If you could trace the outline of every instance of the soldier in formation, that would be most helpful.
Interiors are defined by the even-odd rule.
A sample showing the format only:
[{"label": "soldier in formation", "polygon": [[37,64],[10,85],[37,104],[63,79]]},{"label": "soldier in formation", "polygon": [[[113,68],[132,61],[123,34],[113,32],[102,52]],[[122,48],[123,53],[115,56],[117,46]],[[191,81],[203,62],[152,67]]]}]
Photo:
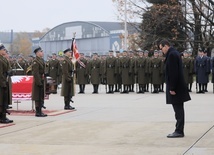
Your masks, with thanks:
[{"label": "soldier in formation", "polygon": [[35,116],[38,117],[46,117],[47,115],[42,112],[42,108],[46,108],[44,106],[44,101],[46,81],[45,68],[45,63],[43,57],[43,50],[39,47],[34,50],[36,57],[33,62],[32,69],[32,73],[34,78],[33,82],[32,91],[32,100],[35,101],[36,112]]},{"label": "soldier in formation", "polygon": [[9,61],[5,58],[6,53],[6,49],[4,45],[2,44],[0,44],[0,80],[1,78],[0,83],[0,123],[11,123],[14,121],[12,120],[11,120],[6,117],[8,105],[12,102],[11,91],[11,82],[10,78],[11,74],[11,69]]}]

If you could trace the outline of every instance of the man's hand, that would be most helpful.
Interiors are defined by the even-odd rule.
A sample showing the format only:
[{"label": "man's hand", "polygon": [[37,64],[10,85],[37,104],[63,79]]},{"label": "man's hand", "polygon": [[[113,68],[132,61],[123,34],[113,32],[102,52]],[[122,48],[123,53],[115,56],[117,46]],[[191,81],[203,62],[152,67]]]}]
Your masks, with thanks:
[{"label": "man's hand", "polygon": [[171,96],[172,95],[176,95],[176,92],[174,91],[170,91]]}]

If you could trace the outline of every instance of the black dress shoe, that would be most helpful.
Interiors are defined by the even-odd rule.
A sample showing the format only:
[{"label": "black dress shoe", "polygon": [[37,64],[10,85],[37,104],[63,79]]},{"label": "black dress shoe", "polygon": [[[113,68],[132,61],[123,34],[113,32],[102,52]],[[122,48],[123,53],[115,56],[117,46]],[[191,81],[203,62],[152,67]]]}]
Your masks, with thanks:
[{"label": "black dress shoe", "polygon": [[167,138],[180,138],[184,137],[184,134],[179,133],[175,132],[174,132],[171,134],[167,135]]}]

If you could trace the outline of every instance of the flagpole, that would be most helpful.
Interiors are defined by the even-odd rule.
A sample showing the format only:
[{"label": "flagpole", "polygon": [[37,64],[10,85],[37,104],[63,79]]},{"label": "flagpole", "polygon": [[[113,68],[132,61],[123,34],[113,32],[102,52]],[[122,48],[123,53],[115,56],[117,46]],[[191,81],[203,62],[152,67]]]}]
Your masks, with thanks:
[{"label": "flagpole", "polygon": [[[73,86],[74,94],[72,95],[75,95],[76,91],[76,72],[75,74],[76,70],[76,60],[74,60],[74,56],[75,58],[74,54],[74,50],[72,49],[71,48],[72,52],[72,55],[73,53],[72,58],[72,62],[74,66],[74,71],[75,71],[73,75]],[[76,35],[76,32],[74,32],[73,34],[73,38],[72,45],[73,43]],[[74,48],[73,44],[72,46]]]}]

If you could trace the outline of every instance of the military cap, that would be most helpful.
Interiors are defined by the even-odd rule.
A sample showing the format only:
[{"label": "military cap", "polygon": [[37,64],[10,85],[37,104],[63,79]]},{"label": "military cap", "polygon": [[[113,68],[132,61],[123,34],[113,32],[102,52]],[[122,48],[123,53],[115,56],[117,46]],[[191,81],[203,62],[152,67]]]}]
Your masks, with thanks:
[{"label": "military cap", "polygon": [[201,48],[199,48],[198,50],[199,52],[203,52],[205,51]]},{"label": "military cap", "polygon": [[144,53],[149,53],[149,51],[147,50],[145,50]]},{"label": "military cap", "polygon": [[52,55],[58,55],[56,53],[52,53]]},{"label": "military cap", "polygon": [[116,53],[120,53],[120,51],[116,51]]},{"label": "military cap", "polygon": [[68,52],[71,52],[71,49],[69,48],[63,51],[64,54]]},{"label": "military cap", "polygon": [[98,55],[98,53],[94,52],[93,55]]},{"label": "military cap", "polygon": [[113,52],[113,50],[109,50],[109,52]]},{"label": "military cap", "polygon": [[0,50],[5,49],[6,49],[4,45],[0,43]]},{"label": "military cap", "polygon": [[158,50],[154,50],[154,53],[158,53]]},{"label": "military cap", "polygon": [[34,52],[35,54],[40,51],[43,51],[41,47],[39,47],[35,49]]},{"label": "military cap", "polygon": [[184,50],[183,53],[188,53],[188,51],[186,50]]}]

